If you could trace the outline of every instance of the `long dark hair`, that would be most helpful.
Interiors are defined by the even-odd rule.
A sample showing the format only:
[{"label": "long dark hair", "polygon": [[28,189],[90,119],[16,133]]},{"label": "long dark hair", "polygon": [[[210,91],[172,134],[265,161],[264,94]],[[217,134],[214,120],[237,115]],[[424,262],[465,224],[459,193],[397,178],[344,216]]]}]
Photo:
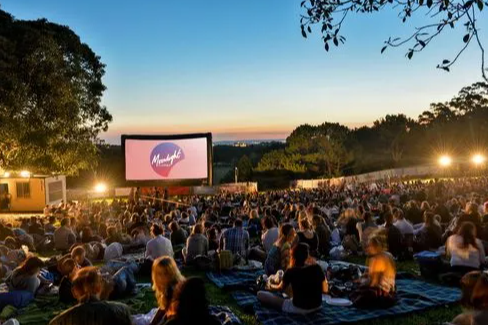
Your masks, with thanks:
[{"label": "long dark hair", "polygon": [[478,246],[476,242],[476,229],[475,225],[471,222],[463,222],[457,233],[457,235],[461,236],[463,239],[463,248],[467,249],[470,245],[474,247],[474,248],[478,250]]},{"label": "long dark hair", "polygon": [[292,230],[294,230],[293,226],[291,224],[285,223],[283,224],[282,224],[279,230],[279,236],[277,242],[277,246],[280,246],[285,243],[288,236]]},{"label": "long dark hair", "polygon": [[175,313],[175,318],[180,321],[180,324],[188,325],[193,324],[205,324],[210,317],[209,304],[206,296],[206,292],[204,282],[200,277],[190,277],[178,285],[175,292],[172,308]]}]

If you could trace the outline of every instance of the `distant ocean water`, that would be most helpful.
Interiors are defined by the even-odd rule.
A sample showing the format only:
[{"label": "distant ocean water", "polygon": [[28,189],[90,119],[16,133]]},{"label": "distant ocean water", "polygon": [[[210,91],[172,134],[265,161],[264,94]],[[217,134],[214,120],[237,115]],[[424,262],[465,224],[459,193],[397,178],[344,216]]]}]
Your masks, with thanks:
[{"label": "distant ocean water", "polygon": [[269,143],[276,142],[283,143],[287,140],[285,139],[254,139],[250,140],[234,140],[228,141],[230,140],[222,141],[215,141],[212,143],[216,146],[223,145],[234,145],[238,143],[244,143],[248,145],[256,144]]}]

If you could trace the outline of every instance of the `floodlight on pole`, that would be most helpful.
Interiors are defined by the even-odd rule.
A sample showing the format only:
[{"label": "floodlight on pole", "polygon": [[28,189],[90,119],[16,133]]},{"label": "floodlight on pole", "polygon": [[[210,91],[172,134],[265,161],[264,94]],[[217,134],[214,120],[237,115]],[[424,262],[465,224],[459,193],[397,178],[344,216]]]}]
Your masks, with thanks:
[{"label": "floodlight on pole", "polygon": [[480,165],[484,163],[485,163],[486,159],[487,158],[480,154],[474,154],[471,159],[472,163],[476,165]]},{"label": "floodlight on pole", "polygon": [[452,159],[451,157],[447,155],[444,155],[440,157],[438,161],[439,165],[443,167],[447,167],[451,165],[452,163]]},{"label": "floodlight on pole", "polygon": [[107,185],[104,183],[97,183],[94,188],[95,192],[99,193],[103,193],[107,191]]}]

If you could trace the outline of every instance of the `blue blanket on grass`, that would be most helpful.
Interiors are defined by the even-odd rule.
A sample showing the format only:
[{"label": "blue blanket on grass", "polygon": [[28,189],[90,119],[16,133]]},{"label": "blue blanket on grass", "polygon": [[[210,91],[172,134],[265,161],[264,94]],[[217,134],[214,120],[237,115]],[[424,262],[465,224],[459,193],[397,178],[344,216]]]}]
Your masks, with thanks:
[{"label": "blue blanket on grass", "polygon": [[[354,307],[343,307],[331,306],[324,303],[322,310],[307,316],[293,315],[270,309],[263,307],[260,303],[256,303],[254,306],[258,320],[264,325],[319,325],[329,325],[345,323],[351,323],[378,318],[382,318],[396,316],[409,313],[421,311],[434,307],[442,306],[454,303],[459,301],[461,293],[459,289],[439,286],[416,280],[405,280],[396,280],[398,303],[389,309],[380,309],[374,310],[358,309]],[[244,301],[244,295],[240,298]],[[250,298],[248,295],[246,299]]]},{"label": "blue blanket on grass", "polygon": [[236,288],[240,287],[244,288],[251,285],[256,283],[256,279],[261,275],[264,274],[264,270],[260,270],[246,271],[227,271],[220,274],[215,272],[207,272],[207,276],[209,280],[213,283],[219,288],[223,289]]}]

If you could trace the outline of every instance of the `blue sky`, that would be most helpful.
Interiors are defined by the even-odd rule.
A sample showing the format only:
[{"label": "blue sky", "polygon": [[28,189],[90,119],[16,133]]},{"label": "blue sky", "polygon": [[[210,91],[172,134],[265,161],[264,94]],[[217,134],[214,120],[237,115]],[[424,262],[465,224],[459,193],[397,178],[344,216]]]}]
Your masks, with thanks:
[{"label": "blue sky", "polygon": [[[2,0],[1,7],[19,19],[46,18],[51,21],[69,26],[99,55],[107,66],[104,82],[108,88],[103,100],[114,118],[109,131],[101,137],[112,143],[119,143],[121,133],[154,133],[213,132],[215,140],[263,138],[284,138],[300,123],[318,124],[325,121],[338,122],[351,126],[366,125],[389,113],[402,113],[415,118],[433,102],[447,100],[457,93],[461,87],[480,80],[479,51],[474,45],[466,52],[449,74],[434,68],[441,60],[451,58],[462,45],[463,30],[449,31],[411,61],[404,58],[405,48],[388,50],[380,55],[383,42],[390,36],[405,36],[418,23],[426,22],[422,16],[403,25],[393,10],[366,16],[351,16],[343,30],[347,43],[327,54],[317,32],[307,39],[302,38],[299,26],[300,0],[190,0],[180,1],[158,0],[131,1],[125,0],[89,0],[77,1],[55,0]],[[480,19],[483,39],[488,40],[488,19]]]}]

